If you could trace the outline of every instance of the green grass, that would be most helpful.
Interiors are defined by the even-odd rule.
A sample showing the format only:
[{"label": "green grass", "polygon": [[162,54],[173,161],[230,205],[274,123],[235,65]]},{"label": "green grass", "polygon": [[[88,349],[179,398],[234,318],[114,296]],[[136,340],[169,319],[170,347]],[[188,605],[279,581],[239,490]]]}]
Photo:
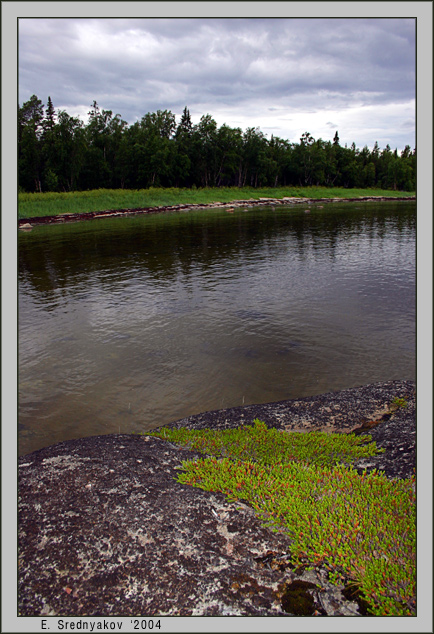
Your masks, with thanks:
[{"label": "green grass", "polygon": [[403,192],[374,189],[354,189],[311,187],[289,187],[285,188],[208,188],[190,189],[168,188],[153,188],[138,190],[129,190],[121,189],[115,190],[105,189],[77,192],[18,193],[18,200],[19,218],[27,218],[70,213],[82,213],[98,211],[147,207],[169,206],[179,204],[209,204],[213,202],[230,202],[238,200],[258,199],[262,197],[282,198],[287,196],[318,199],[319,198],[341,198],[367,196],[386,196],[390,197],[405,196],[414,196],[414,192]]},{"label": "green grass", "polygon": [[327,568],[332,581],[346,583],[350,580],[359,589],[373,615],[415,615],[415,478],[407,480],[390,480],[381,472],[359,474],[350,464],[353,460],[379,452],[369,436],[356,436],[352,434],[288,433],[266,428],[265,424],[256,420],[253,427],[241,427],[235,430],[173,430],[166,428],[150,434],[211,455],[206,458],[182,463],[183,472],[177,478],[178,482],[211,491],[222,491],[232,501],[244,501],[253,507],[264,524],[274,530],[286,533],[290,539],[292,564],[296,566],[321,564]]}]

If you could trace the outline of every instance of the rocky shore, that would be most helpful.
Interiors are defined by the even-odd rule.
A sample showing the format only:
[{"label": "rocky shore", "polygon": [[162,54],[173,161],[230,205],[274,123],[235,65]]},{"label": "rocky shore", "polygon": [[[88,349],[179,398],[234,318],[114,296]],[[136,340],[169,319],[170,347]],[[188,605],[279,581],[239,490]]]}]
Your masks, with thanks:
[{"label": "rocky shore", "polygon": [[197,210],[209,208],[220,208],[233,209],[241,207],[246,208],[257,206],[297,205],[304,204],[308,205],[321,203],[352,202],[406,201],[415,200],[415,197],[395,197],[368,196],[352,198],[325,198],[313,199],[292,197],[274,198],[265,198],[242,200],[237,200],[227,203],[223,203],[218,201],[206,204],[183,204],[168,206],[161,206],[88,212],[34,217],[18,220],[19,229],[31,229],[34,225],[47,224],[58,224],[111,217],[129,216],[133,215],[179,211]]},{"label": "rocky shore", "polygon": [[[213,616],[290,616],[302,614],[317,616],[357,616],[365,613],[363,605],[345,589],[331,584],[324,569],[294,570],[288,562],[290,544],[287,537],[264,528],[248,505],[229,503],[223,494],[207,492],[175,482],[181,461],[193,459],[198,454],[153,437],[120,434],[79,439],[60,443],[21,457],[19,461],[19,616]],[[382,469],[391,478],[408,478],[415,469],[416,426],[415,415],[415,384],[409,381],[391,381],[309,398],[209,412],[178,421],[171,426],[226,428],[260,419],[270,426],[290,432],[317,429],[361,433],[367,431],[386,452],[356,465],[360,469]],[[390,405],[396,398],[405,400],[405,407]]]}]

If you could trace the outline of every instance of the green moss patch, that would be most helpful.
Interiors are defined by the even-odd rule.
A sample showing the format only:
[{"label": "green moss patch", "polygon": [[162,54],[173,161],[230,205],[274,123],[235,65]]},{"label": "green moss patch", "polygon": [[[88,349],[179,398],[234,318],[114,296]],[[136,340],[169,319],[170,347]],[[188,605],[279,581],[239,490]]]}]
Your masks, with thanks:
[{"label": "green moss patch", "polygon": [[178,482],[211,491],[219,491],[227,495],[230,500],[246,502],[253,507],[263,522],[273,530],[287,533],[291,543],[291,563],[296,567],[322,565],[328,570],[332,581],[346,583],[352,581],[369,607],[368,612],[375,615],[415,615],[415,479],[390,481],[383,472],[359,473],[350,465],[352,461],[379,452],[370,437],[313,432],[305,434],[289,433],[267,428],[263,422],[255,421],[254,426],[221,431],[209,430],[164,429],[150,434],[207,454],[207,458],[183,462]]},{"label": "green moss patch", "polygon": [[256,419],[254,425],[216,431],[208,429],[197,430],[165,428],[156,433],[150,434],[185,446],[208,455],[225,456],[242,460],[251,460],[270,465],[294,461],[324,466],[343,463],[348,464],[358,459],[368,457],[380,452],[374,442],[370,442],[370,436],[349,434],[332,434],[324,432],[296,433],[287,433],[272,428],[268,429],[265,424]]}]

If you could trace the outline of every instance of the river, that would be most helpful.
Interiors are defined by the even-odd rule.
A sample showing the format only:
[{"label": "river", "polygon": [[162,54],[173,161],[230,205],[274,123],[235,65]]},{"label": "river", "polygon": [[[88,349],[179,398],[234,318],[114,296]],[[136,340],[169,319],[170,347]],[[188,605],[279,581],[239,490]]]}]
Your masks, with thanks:
[{"label": "river", "polygon": [[19,233],[19,451],[20,455],[62,440],[100,434],[141,432],[201,411],[308,396],[379,381],[415,378],[415,314],[416,202],[342,203],[316,205],[240,208],[231,213],[223,209],[177,212],[35,227],[32,231]]}]

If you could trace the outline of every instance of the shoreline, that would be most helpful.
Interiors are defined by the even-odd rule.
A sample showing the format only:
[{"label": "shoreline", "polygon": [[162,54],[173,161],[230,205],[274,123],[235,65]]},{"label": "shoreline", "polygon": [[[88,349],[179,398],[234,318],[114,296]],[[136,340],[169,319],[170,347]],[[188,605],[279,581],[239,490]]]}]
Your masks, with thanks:
[{"label": "shoreline", "polygon": [[415,201],[417,196],[400,197],[396,196],[362,196],[358,197],[338,198],[304,198],[292,197],[274,198],[262,197],[258,199],[236,200],[225,203],[220,202],[183,204],[164,206],[112,209],[100,211],[42,216],[18,219],[18,229],[31,229],[34,225],[49,224],[62,224],[68,222],[76,222],[101,218],[139,215],[153,213],[162,213],[172,211],[186,211],[216,208],[218,209],[263,206],[313,204],[321,204],[342,202],[346,203],[353,202],[370,202]]}]

